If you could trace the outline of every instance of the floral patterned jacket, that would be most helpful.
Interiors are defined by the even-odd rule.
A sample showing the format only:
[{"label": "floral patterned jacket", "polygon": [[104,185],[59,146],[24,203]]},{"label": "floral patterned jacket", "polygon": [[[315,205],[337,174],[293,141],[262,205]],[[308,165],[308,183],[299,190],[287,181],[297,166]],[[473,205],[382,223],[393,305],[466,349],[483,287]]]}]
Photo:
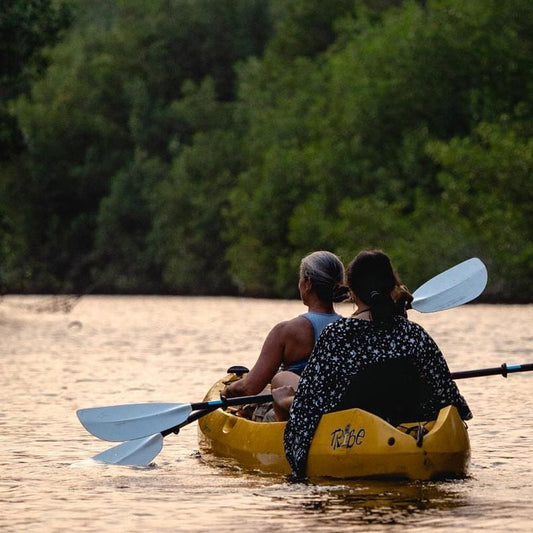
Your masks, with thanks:
[{"label": "floral patterned jacket", "polygon": [[345,394],[355,376],[370,365],[387,361],[394,358],[408,357],[429,386],[430,391],[420,408],[425,420],[434,419],[442,407],[452,404],[456,406],[463,419],[470,419],[472,415],[468,406],[451,377],[447,364],[438,346],[421,326],[401,316],[396,316],[392,330],[379,329],[373,322],[354,318],[342,318],[327,326],[322,333],[303,373],[292,405],[284,435],[285,452],[294,474],[300,478],[305,476],[308,451],[316,429],[322,415],[338,409]]}]

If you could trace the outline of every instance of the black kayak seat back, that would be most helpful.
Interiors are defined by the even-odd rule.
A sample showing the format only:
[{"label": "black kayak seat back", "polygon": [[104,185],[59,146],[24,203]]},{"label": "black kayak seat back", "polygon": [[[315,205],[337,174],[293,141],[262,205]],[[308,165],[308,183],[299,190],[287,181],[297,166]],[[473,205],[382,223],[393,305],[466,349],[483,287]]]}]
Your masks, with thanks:
[{"label": "black kayak seat back", "polygon": [[405,422],[415,422],[423,420],[422,410],[423,400],[429,392],[427,385],[418,370],[410,359],[404,357],[392,359],[381,363],[370,364],[354,376],[351,383],[343,397],[337,411],[356,407],[377,415],[395,425]]}]

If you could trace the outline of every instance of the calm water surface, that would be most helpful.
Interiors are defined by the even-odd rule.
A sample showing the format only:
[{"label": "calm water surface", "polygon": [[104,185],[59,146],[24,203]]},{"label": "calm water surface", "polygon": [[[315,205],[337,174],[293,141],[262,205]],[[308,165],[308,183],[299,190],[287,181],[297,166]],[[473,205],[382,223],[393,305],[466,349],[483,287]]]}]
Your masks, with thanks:
[{"label": "calm water surface", "polygon": [[[246,531],[435,531],[531,531],[533,518],[533,373],[470,379],[457,382],[475,414],[469,424],[472,449],[470,476],[463,480],[433,482],[326,481],[308,484],[288,484],[284,477],[243,472],[230,465],[216,465],[198,453],[196,423],[183,428],[181,434],[168,436],[154,466],[142,468],[96,465],[87,459],[112,446],[86,433],[74,414],[78,408],[148,401],[187,402],[201,401],[208,388],[233,364],[253,365],[269,327],[306,310],[299,302],[222,298],[148,297],[84,297],[77,301],[64,298],[7,296],[0,299],[0,388],[2,396],[0,411],[1,476],[0,481],[0,529],[7,531]],[[496,366],[505,363],[533,362],[532,306],[502,306],[472,305],[426,316],[413,311],[410,318],[424,325],[441,347],[452,371]],[[350,315],[351,306],[340,306],[341,314]]]}]

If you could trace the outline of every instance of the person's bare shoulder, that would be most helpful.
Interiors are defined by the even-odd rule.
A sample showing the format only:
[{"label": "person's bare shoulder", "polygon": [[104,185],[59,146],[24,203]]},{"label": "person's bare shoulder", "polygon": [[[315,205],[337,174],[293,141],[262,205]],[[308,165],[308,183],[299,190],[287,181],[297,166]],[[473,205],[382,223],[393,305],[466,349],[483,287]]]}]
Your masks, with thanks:
[{"label": "person's bare shoulder", "polygon": [[[277,324],[270,333],[275,336],[283,348],[284,355],[290,359],[296,361],[307,355],[312,351],[314,344],[314,330],[312,324],[303,317],[299,316],[292,319]],[[285,362],[292,362],[288,360]]]},{"label": "person's bare shoulder", "polygon": [[306,336],[310,334],[314,335],[313,327],[310,321],[300,315],[292,319],[278,323],[273,329],[279,336],[286,339],[295,337]]}]

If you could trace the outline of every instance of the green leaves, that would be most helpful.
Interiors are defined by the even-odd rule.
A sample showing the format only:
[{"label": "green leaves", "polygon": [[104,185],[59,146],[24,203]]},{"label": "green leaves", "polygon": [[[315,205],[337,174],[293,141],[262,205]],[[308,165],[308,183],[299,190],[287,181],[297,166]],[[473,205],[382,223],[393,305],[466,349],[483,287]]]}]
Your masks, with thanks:
[{"label": "green leaves", "polygon": [[443,202],[458,218],[469,221],[486,253],[495,258],[495,273],[492,282],[500,296],[527,300],[533,278],[530,270],[533,251],[533,233],[531,222],[533,215],[533,143],[531,136],[533,121],[529,118],[525,120],[523,111],[512,118],[505,116],[495,123],[481,123],[469,137],[452,139],[448,142],[433,142],[428,145],[428,151],[442,166],[439,178],[443,188]]}]

